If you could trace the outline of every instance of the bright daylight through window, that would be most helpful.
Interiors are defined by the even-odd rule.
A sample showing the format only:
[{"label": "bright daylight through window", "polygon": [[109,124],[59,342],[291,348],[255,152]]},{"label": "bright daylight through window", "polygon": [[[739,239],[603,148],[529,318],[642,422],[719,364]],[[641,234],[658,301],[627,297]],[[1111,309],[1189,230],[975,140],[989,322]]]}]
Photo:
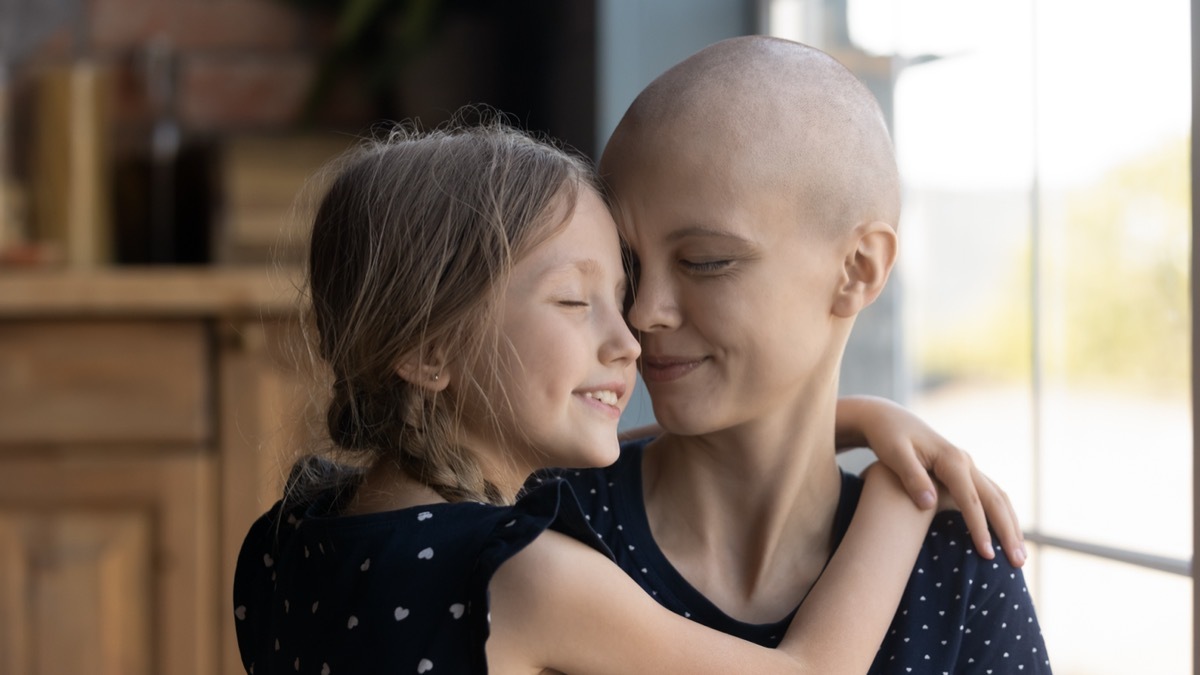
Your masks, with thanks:
[{"label": "bright daylight through window", "polygon": [[898,307],[903,347],[897,396],[964,449],[1009,492],[1025,527],[1037,541],[1027,573],[1056,673],[1192,672],[1192,447],[1189,283],[1191,82],[1188,2],[1155,0],[1143,3],[1049,0],[952,2],[933,0],[774,0],[766,5],[771,32],[821,46],[858,72],[885,64],[895,140],[905,187]]}]

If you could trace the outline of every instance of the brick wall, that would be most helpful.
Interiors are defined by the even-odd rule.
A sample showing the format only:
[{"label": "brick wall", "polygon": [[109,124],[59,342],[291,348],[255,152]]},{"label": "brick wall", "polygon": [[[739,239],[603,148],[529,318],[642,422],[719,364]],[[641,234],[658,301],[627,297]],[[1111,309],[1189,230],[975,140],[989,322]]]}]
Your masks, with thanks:
[{"label": "brick wall", "polygon": [[[83,49],[91,58],[115,71],[115,122],[117,134],[145,124],[150,116],[144,65],[147,46],[156,39],[167,44],[177,60],[175,105],[179,122],[186,132],[221,135],[291,126],[296,121],[315,69],[317,44],[322,31],[311,20],[280,0],[79,0],[84,29]],[[22,68],[22,76],[32,77],[40,65],[68,61],[75,50],[72,26],[63,26]],[[344,118],[361,111],[342,111]]]},{"label": "brick wall", "polygon": [[[144,65],[147,48],[155,40],[165,41],[176,58],[176,116],[185,133],[219,137],[230,134],[279,131],[296,125],[317,66],[318,56],[330,32],[329,26],[299,11],[283,0],[75,0],[82,11],[82,50],[96,62],[111,69],[114,77],[114,131],[119,141],[144,129],[151,119]],[[31,86],[40,66],[70,62],[76,50],[73,26],[65,24],[20,66],[14,77],[17,98]],[[320,111],[320,122],[335,126],[355,126],[372,114],[366,101],[354,96],[334,94]],[[352,82],[344,82],[345,90],[354,86]]]},{"label": "brick wall", "polygon": [[[95,148],[107,158],[91,181],[112,206],[98,205],[98,222],[110,221],[113,232],[96,236],[115,240],[116,261],[137,263],[150,259],[200,263],[210,258],[206,243],[215,239],[218,250],[236,250],[226,239],[245,244],[243,223],[262,222],[274,226],[266,207],[250,209],[236,195],[251,194],[259,202],[264,191],[251,186],[229,186],[229,176],[247,176],[246,167],[230,166],[266,139],[282,148],[305,147],[293,132],[342,139],[367,132],[377,120],[418,117],[425,126],[437,125],[463,104],[488,104],[511,114],[518,124],[559,138],[591,155],[594,136],[594,3],[590,0],[444,0],[421,48],[401,63],[363,53],[356,70],[339,72],[308,130],[299,125],[322,57],[333,36],[332,19],[306,15],[285,0],[23,0],[15,4],[78,6],[79,16],[61,18],[59,27],[14,73],[10,161],[16,181],[45,198],[31,199],[22,220],[35,241],[56,230],[53,207],[71,192],[68,172],[39,169],[34,159],[65,157],[66,126],[59,120],[72,105],[57,105],[58,118],[38,112],[38,85],[54,79],[51,67],[71,63],[81,53],[104,69],[103,88],[112,106],[102,106],[96,126],[105,130]],[[156,114],[146,66],[152,45],[167,45],[174,64],[173,111],[183,142],[170,171],[175,181],[168,212],[154,209],[155,197],[166,193],[153,180],[165,173],[159,164],[150,165],[153,124]],[[147,253],[157,221],[174,222],[174,255]],[[373,76],[387,84],[368,93],[364,84]],[[284,167],[303,176],[309,163]],[[385,64],[394,74],[381,75],[378,65]],[[396,47],[389,34],[382,45]],[[266,150],[267,159],[284,154]]]},{"label": "brick wall", "polygon": [[[329,22],[311,18],[284,0],[37,0],[81,7],[85,50],[95,60],[113,69],[116,82],[114,128],[118,137],[145,127],[150,117],[143,66],[147,46],[155,39],[167,40],[177,58],[177,116],[184,132],[211,136],[281,130],[297,122],[317,68],[318,58],[331,33]],[[422,55],[396,78],[406,88],[403,109],[384,111],[393,115],[444,113],[465,102],[486,102],[506,109],[540,129],[562,137],[587,152],[591,150],[593,83],[593,3],[589,0],[507,0],[503,2],[446,0],[439,31]],[[351,73],[341,77],[317,116],[322,125],[359,131],[380,112],[360,94],[359,79]],[[17,73],[18,93],[39,65],[70,60],[74,45],[70,26],[63,26]]]}]

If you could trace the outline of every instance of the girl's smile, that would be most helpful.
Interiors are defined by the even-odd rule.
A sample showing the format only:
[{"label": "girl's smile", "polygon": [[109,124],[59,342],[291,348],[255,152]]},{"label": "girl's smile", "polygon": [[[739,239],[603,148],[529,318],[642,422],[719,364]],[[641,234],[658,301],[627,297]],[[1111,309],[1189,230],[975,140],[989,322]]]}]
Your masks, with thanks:
[{"label": "girl's smile", "polygon": [[[632,391],[640,348],[622,314],[626,285],[615,224],[605,204],[593,190],[581,187],[570,219],[515,264],[501,303],[499,372],[501,379],[499,392],[482,392],[488,398],[467,416],[479,420],[472,431],[480,452],[493,452],[512,465],[521,479],[533,471],[549,466],[582,467],[608,465],[618,457],[617,424]],[[487,416],[488,404],[502,397],[500,420]]]}]

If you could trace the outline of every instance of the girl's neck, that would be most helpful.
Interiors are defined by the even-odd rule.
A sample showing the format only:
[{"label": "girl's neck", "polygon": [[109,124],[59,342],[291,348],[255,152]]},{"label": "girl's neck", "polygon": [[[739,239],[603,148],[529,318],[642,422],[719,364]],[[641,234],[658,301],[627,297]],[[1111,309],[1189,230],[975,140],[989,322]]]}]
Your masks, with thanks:
[{"label": "girl's neck", "polygon": [[379,461],[366,471],[354,495],[347,506],[343,511],[343,515],[359,515],[396,510],[437,503],[442,503],[446,501],[432,488],[410,477],[391,461]]}]

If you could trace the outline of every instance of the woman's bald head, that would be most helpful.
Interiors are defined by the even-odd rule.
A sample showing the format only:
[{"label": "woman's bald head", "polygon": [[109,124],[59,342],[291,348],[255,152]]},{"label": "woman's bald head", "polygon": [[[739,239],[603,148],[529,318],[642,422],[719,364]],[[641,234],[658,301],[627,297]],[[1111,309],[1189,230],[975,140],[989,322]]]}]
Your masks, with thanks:
[{"label": "woman's bald head", "polygon": [[825,52],[797,43],[759,35],[721,41],[698,52],[658,77],[636,99],[612,136],[601,162],[601,172],[612,176],[620,199],[622,167],[661,162],[668,171],[676,154],[729,166],[732,171],[750,171],[756,179],[793,193],[802,218],[828,233],[841,233],[862,222],[882,221],[896,227],[899,214],[899,180],[892,144],[877,100],[855,76]]}]

